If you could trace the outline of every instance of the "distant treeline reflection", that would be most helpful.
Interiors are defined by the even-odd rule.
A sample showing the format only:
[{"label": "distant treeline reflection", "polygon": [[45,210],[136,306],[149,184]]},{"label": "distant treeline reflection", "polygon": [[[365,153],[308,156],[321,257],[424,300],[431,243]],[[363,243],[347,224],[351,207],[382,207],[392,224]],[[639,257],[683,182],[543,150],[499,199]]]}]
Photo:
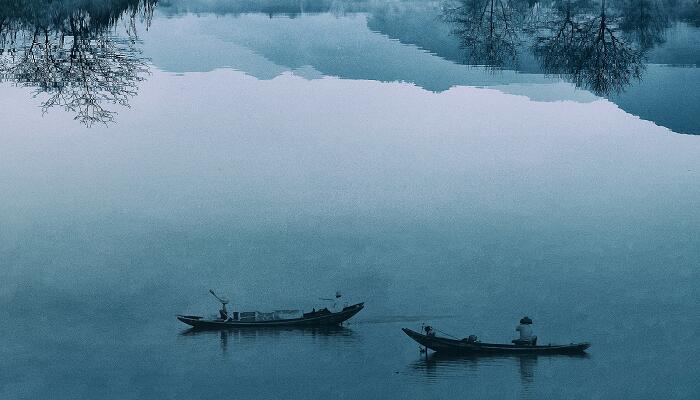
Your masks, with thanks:
[{"label": "distant treeline reflection", "polygon": [[697,23],[700,3],[670,0],[548,0],[537,2],[530,0],[449,0],[443,4],[442,19],[452,26],[452,34],[458,37],[465,52],[464,62],[471,65],[480,65],[496,68],[517,69],[518,51],[530,50],[539,63],[543,72],[560,76],[599,95],[620,92],[635,79],[642,79],[644,54],[657,45],[664,42],[664,35],[672,20],[685,20]]},{"label": "distant treeline reflection", "polygon": [[150,21],[157,0],[107,0],[99,1],[77,0],[54,1],[46,0],[0,2],[0,80],[13,82],[23,86],[34,88],[42,100],[42,107],[45,112],[51,107],[61,107],[75,114],[76,119],[88,125],[98,122],[108,122],[113,120],[115,112],[108,108],[110,104],[128,106],[130,98],[136,94],[138,83],[147,71],[147,65],[138,48],[137,21]]},{"label": "distant treeline reflection", "polygon": [[[447,26],[460,45],[460,55],[448,58],[466,64],[490,68],[519,70],[518,63],[524,54],[533,56],[541,72],[563,78],[598,95],[606,95],[623,91],[626,87],[643,76],[645,55],[665,40],[664,35],[676,20],[700,27],[700,0],[424,0],[400,0],[381,2],[366,0],[240,0],[171,0],[160,5],[165,14],[185,12],[227,14],[264,13],[270,16],[281,15],[291,18],[304,13],[366,13],[371,16],[385,13],[387,9],[400,10],[382,18],[411,19],[410,13],[430,13],[429,19],[442,28]],[[10,82],[35,89],[45,111],[52,107],[60,107],[73,113],[76,119],[86,124],[112,121],[115,116],[114,105],[128,106],[148,68],[147,60],[140,51],[137,27],[142,23],[149,27],[157,0],[28,0],[0,2],[0,82]],[[411,28],[410,37],[398,39],[410,42],[432,34],[418,24]]]}]

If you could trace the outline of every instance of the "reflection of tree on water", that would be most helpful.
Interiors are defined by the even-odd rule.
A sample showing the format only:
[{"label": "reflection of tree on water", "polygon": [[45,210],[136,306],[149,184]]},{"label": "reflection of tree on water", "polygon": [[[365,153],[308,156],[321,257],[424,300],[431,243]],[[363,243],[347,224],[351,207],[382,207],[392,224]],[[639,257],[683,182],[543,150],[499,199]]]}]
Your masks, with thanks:
[{"label": "reflection of tree on water", "polygon": [[579,36],[582,30],[581,23],[575,17],[582,5],[567,1],[562,3],[556,2],[551,9],[547,11],[545,17],[541,19],[541,25],[537,27],[533,49],[542,66],[545,71],[575,71],[578,67],[581,49],[579,48],[581,41]]},{"label": "reflection of tree on water", "polygon": [[621,91],[635,79],[640,79],[644,70],[643,58],[646,51],[663,42],[663,34],[669,23],[667,10],[659,0],[620,0],[611,5],[605,0],[598,2],[591,0],[556,0],[540,2],[533,6],[524,1],[512,0],[460,0],[456,3],[448,3],[443,9],[443,19],[454,26],[452,31],[469,53],[468,63],[501,67],[515,61],[521,43],[530,42],[532,51],[544,72],[559,75],[580,87],[587,88],[599,96]]},{"label": "reflection of tree on water", "polygon": [[700,27],[700,0],[692,0],[688,2],[683,2],[680,4],[674,4],[674,8],[676,8],[681,20],[682,20],[696,27]]},{"label": "reflection of tree on water", "polygon": [[[146,63],[136,45],[138,39],[136,27],[139,17],[149,21],[157,0],[115,0],[102,2],[61,2],[39,1],[16,2],[0,5],[0,73],[3,81],[10,81],[20,85],[35,88],[37,94],[46,94],[47,98],[42,103],[43,110],[58,106],[75,113],[75,119],[89,125],[95,122],[110,122],[116,114],[105,107],[109,104],[128,106],[129,98],[136,94],[138,82],[147,71]],[[117,36],[113,29],[121,19],[126,14],[123,38]]]},{"label": "reflection of tree on water", "polygon": [[459,38],[462,45],[468,52],[468,63],[497,67],[501,67],[515,63],[517,56],[517,47],[519,43],[519,26],[525,14],[527,3],[516,0],[461,0],[457,3],[447,3],[443,9],[443,18],[454,26],[452,33]]},{"label": "reflection of tree on water", "polygon": [[625,0],[620,4],[621,14],[620,30],[631,36],[631,40],[636,41],[642,49],[649,49],[654,47],[663,43],[665,30],[670,26],[670,20],[664,6],[661,2],[654,0]]},{"label": "reflection of tree on water", "polygon": [[584,87],[597,94],[605,94],[622,91],[635,78],[640,80],[644,67],[642,61],[643,52],[629,44],[622,36],[614,21],[609,16],[605,0],[603,0],[598,14],[587,7],[575,7],[568,1],[555,12],[556,17],[549,21],[549,25],[539,31],[534,46],[534,52],[545,72],[559,74],[571,80],[578,86]]}]

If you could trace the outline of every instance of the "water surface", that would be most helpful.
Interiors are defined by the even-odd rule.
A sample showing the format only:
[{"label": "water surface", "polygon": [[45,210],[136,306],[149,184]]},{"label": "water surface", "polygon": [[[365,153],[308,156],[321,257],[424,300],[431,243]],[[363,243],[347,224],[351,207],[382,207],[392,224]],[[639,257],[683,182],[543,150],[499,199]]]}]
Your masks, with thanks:
[{"label": "water surface", "polygon": [[[618,19],[612,30],[636,53],[624,71],[640,71],[633,77],[604,68],[594,86],[572,55],[570,68],[552,72],[535,53],[533,32],[521,30],[509,56],[475,60],[478,37],[460,38],[439,2],[149,2],[127,1],[91,8],[59,2],[50,19],[37,8],[3,10],[3,81],[0,91],[0,314],[1,319],[0,392],[3,398],[107,399],[228,397],[269,398],[697,398],[700,388],[696,382],[700,248],[700,164],[697,26],[690,10],[666,11],[649,36],[624,24],[624,8],[607,10]],[[340,330],[191,332],[173,317],[180,313],[209,314],[217,311],[209,287],[230,297],[236,310],[320,307],[338,289],[348,302],[366,301],[366,308]],[[399,329],[428,323],[459,338],[473,333],[487,341],[509,341],[520,316],[531,315],[540,342],[592,341],[588,357],[426,358]],[[598,14],[583,11],[578,20],[582,25]],[[533,12],[513,2],[513,14]]]}]

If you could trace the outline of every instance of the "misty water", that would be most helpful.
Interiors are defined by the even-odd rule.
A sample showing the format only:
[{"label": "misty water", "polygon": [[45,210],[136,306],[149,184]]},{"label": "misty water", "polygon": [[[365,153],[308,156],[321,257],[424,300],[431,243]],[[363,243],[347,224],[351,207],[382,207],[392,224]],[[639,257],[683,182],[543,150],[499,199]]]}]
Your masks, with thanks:
[{"label": "misty water", "polygon": [[[505,2],[491,32],[469,17],[482,0],[447,3],[430,1],[107,1],[19,2],[0,6],[0,384],[2,399],[175,399],[198,398],[387,399],[698,398],[700,274],[700,12],[696,1],[622,1],[605,5],[582,2]],[[219,306],[207,291],[211,288],[231,298],[234,310],[319,309],[339,289],[344,303],[365,302],[366,308],[341,328],[329,330],[242,330],[197,333],[175,319],[176,314],[213,315]],[[457,338],[475,334],[485,341],[508,343],[521,316],[530,315],[540,343],[592,342],[587,356],[475,357],[428,357],[399,328],[429,324]]]}]

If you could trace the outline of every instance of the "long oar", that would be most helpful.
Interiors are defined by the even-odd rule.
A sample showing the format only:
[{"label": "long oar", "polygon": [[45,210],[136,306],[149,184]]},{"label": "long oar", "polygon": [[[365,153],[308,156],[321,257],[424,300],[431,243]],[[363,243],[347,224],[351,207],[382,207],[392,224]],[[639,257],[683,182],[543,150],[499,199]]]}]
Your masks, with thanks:
[{"label": "long oar", "polygon": [[230,302],[228,301],[230,300],[221,298],[217,295],[215,293],[211,288],[209,291],[217,300],[223,304],[227,304]]}]

